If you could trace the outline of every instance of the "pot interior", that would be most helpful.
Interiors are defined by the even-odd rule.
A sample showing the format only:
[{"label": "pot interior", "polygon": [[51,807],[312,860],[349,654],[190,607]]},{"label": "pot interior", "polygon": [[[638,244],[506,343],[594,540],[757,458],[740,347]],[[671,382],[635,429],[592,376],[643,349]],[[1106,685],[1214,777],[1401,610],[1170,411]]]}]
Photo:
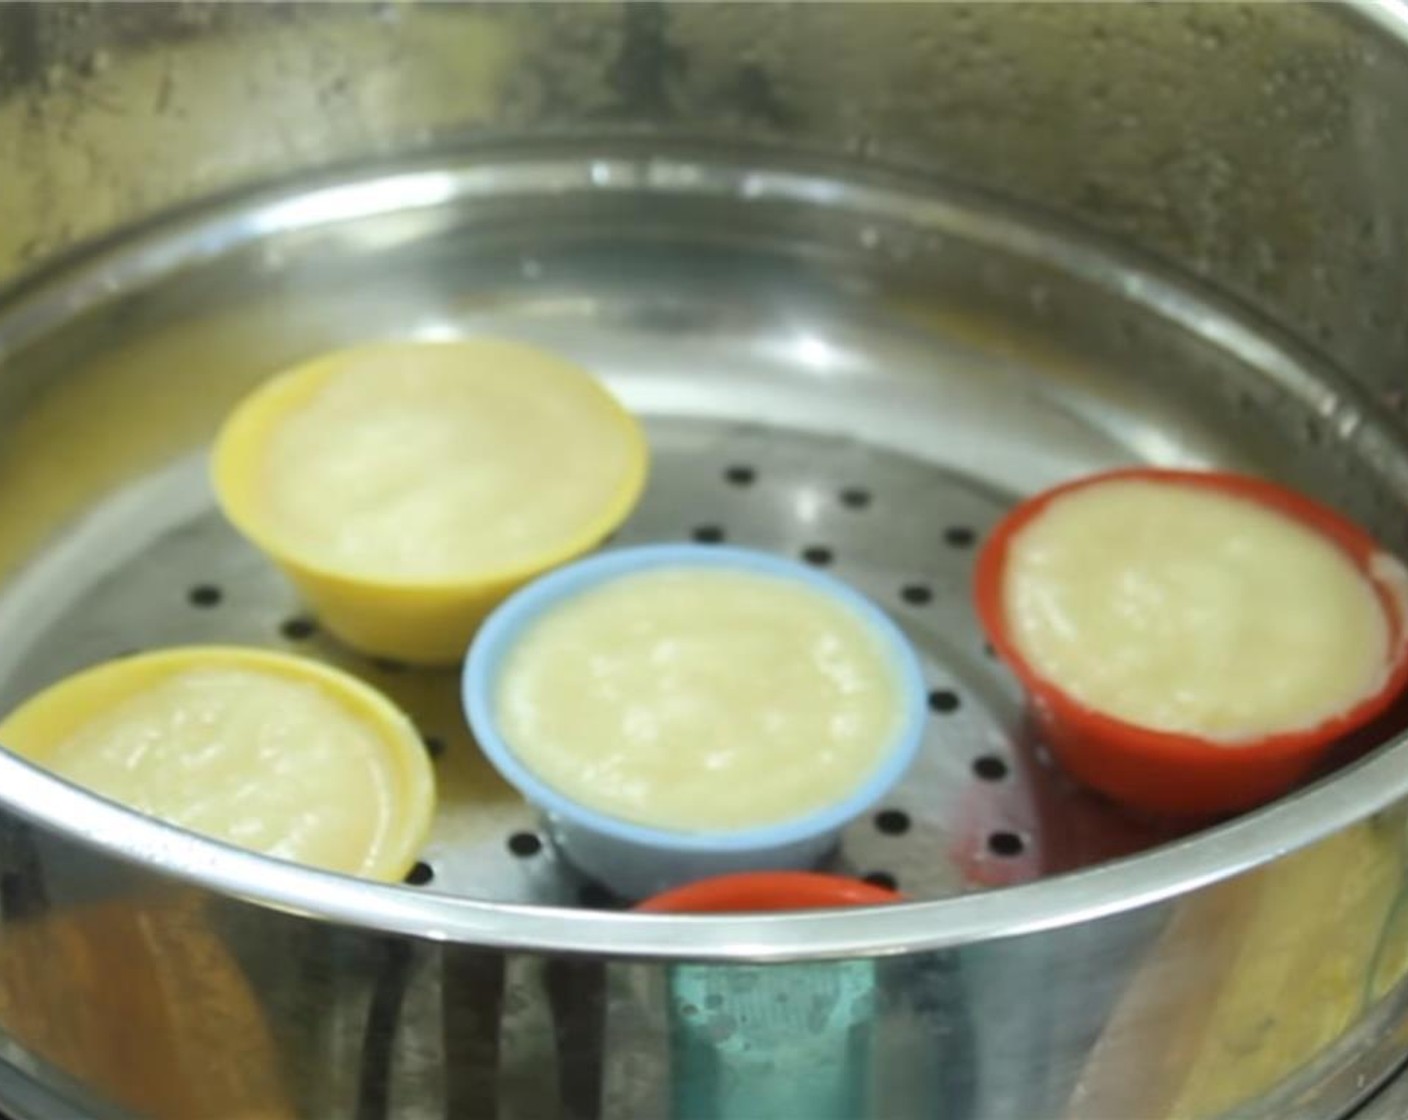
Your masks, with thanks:
[{"label": "pot interior", "polygon": [[92,662],[167,645],[221,641],[294,651],[351,669],[390,694],[415,717],[438,769],[442,807],[413,885],[485,901],[612,907],[618,902],[556,857],[535,813],[498,779],[470,742],[458,710],[458,676],[357,657],[325,636],[274,570],[219,517],[207,478],[207,444],[228,408],[264,376],[325,349],[380,337],[449,338],[484,332],[527,340],[564,353],[597,373],[646,421],[655,459],[646,499],[609,546],[673,540],[726,541],[801,559],[847,579],[891,612],[923,655],[931,712],[922,759],[877,812],[851,826],[831,866],[924,900],[1027,882],[1146,851],[1179,836],[1179,827],[1134,818],[1076,787],[1048,764],[1009,675],[982,641],[969,597],[973,558],[988,529],[1019,496],[1086,472],[1137,463],[1263,472],[1337,505],[1401,549],[1408,527],[1390,513],[1408,496],[1408,452],[1331,370],[1245,314],[1116,249],[960,191],[709,149],[657,153],[565,147],[508,157],[485,153],[305,183],[185,214],[52,271],[11,301],[0,320],[10,350],[0,388],[0,493],[23,496],[0,509],[0,710]]}]

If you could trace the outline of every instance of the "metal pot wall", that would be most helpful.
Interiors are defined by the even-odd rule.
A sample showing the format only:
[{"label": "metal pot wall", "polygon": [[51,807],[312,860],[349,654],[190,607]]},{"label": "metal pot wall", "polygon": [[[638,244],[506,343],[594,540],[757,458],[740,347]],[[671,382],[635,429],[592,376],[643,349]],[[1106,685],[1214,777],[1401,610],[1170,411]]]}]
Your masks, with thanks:
[{"label": "metal pot wall", "polygon": [[[745,1115],[749,1075],[804,1084],[812,1067],[845,1071],[839,1097],[866,1115],[984,1120],[1254,1117],[1313,1120],[1344,1114],[1404,1058],[1408,932],[1402,904],[1408,747],[1390,720],[1335,774],[1267,810],[1184,835],[1119,815],[1048,774],[1001,670],[983,658],[962,593],[968,537],[913,531],[920,519],[979,530],[1014,494],[1106,461],[1223,462],[1274,473],[1348,509],[1402,550],[1408,461],[1401,376],[1408,353],[1404,117],[1408,112],[1408,19],[1397,6],[460,5],[13,5],[0,13],[0,433],[0,707],[94,658],[192,637],[276,643],[290,594],[211,517],[198,453],[231,400],[269,370],[315,349],[372,334],[503,328],[577,351],[652,421],[663,487],[636,532],[678,534],[696,511],[773,547],[830,549],[845,572],[882,597],[922,569],[927,593],[895,602],[936,674],[935,740],[907,793],[908,832],[852,834],[842,855],[856,872],[887,864],[918,903],[875,911],[748,918],[661,918],[580,909],[578,881],[546,851],[507,854],[503,838],[534,827],[453,730],[442,681],[356,663],[446,743],[440,778],[451,807],[432,842],[428,888],[372,886],[239,853],[125,813],[0,753],[0,1105],[17,1116],[570,1116]],[[740,454],[776,489],[709,489]],[[183,593],[198,578],[226,591],[220,612],[193,612]],[[861,481],[876,500],[866,514],[827,495]],[[682,974],[706,995],[701,1006],[676,1001]],[[730,1050],[772,1038],[761,1065]]]}]

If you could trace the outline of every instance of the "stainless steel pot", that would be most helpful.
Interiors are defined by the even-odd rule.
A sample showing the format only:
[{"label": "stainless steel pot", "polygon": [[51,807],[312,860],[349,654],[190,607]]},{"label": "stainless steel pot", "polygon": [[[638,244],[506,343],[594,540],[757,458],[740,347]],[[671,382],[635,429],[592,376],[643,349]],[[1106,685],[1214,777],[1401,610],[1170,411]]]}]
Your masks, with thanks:
[{"label": "stainless steel pot", "polygon": [[[814,1089],[823,1066],[846,1110],[873,1116],[990,1120],[1256,1117],[1313,1120],[1343,1115],[1403,1059],[1408,1026],[1404,716],[1379,727],[1335,775],[1267,810],[1186,835],[1128,818],[1068,785],[1043,762],[1009,680],[982,650],[965,597],[972,542],[1016,494],[1084,469],[1132,459],[1264,469],[1336,503],[1407,549],[1408,431],[1405,427],[1408,18],[1398,6],[466,5],[288,6],[16,4],[0,7],[0,274],[12,281],[0,320],[0,707],[87,662],[143,646],[206,638],[285,645],[344,662],[394,693],[419,719],[438,760],[445,806],[415,887],[374,887],[221,848],[107,805],[0,753],[0,1106],[19,1116],[738,1116],[781,1084]],[[449,681],[355,659],[312,634],[288,591],[213,515],[200,450],[230,401],[269,370],[326,345],[378,334],[448,334],[502,330],[564,348],[600,371],[649,421],[660,470],[628,538],[724,535],[829,563],[892,607],[928,659],[935,719],[924,761],[882,817],[847,834],[840,866],[895,877],[915,903],[872,912],[733,919],[626,916],[561,865],[457,729]]]}]

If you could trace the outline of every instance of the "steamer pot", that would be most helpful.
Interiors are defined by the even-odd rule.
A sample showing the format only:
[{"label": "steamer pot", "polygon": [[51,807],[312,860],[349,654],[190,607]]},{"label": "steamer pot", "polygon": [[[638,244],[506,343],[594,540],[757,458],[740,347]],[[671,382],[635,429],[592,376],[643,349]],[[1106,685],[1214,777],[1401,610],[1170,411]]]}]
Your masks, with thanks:
[{"label": "steamer pot", "polygon": [[[850,1093],[869,1116],[977,1119],[1323,1120],[1348,1114],[1406,1056],[1408,928],[1404,898],[1408,763],[1401,711],[1346,750],[1342,768],[1264,810],[1190,834],[1118,813],[1050,770],[1006,672],[983,649],[966,595],[974,543],[1016,497],[1084,471],[1132,462],[1258,470],[1333,504],[1407,552],[1408,154],[1408,17],[1398,5],[100,5],[0,6],[0,707],[89,662],[137,649],[209,639],[300,650],[361,672],[414,713],[436,758],[446,808],[408,886],[377,886],[258,859],[130,815],[0,753],[0,1109],[17,1117],[637,1117],[669,1114],[672,969],[768,970],[767,993],[796,989],[820,1001],[810,1022],[860,1024],[869,1043]],[[457,732],[454,677],[359,659],[323,639],[286,586],[214,515],[202,455],[225,410],[262,376],[319,350],[380,336],[453,337],[483,329],[555,347],[596,370],[646,419],[660,469],[623,541],[720,537],[825,564],[888,606],[926,657],[932,719],[922,761],[880,813],[847,831],[836,869],[896,883],[911,902],[872,910],[755,916],[629,915],[553,856],[534,819]],[[770,1009],[723,995],[697,1011],[725,1053]]]}]

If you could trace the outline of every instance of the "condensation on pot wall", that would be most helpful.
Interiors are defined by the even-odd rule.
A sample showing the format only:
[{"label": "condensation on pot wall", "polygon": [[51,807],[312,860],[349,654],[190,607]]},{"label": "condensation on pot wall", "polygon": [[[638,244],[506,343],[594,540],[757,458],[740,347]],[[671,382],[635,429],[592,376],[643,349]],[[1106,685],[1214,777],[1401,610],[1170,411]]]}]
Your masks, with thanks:
[{"label": "condensation on pot wall", "polygon": [[1373,166],[1392,148],[1372,120],[1408,100],[1408,80],[1350,10],[1330,6],[768,5],[433,5],[387,3],[352,7],[175,5],[8,5],[0,15],[0,181],[0,276],[30,269],[66,246],[197,196],[358,159],[394,156],[496,135],[581,136],[645,131],[783,144],[874,163],[923,169],[1049,208],[1157,253],[1242,294],[1364,376],[1387,377],[1408,355],[1408,339],[1396,325],[1403,281],[1381,268],[1384,232],[1402,228],[1407,202]]}]

